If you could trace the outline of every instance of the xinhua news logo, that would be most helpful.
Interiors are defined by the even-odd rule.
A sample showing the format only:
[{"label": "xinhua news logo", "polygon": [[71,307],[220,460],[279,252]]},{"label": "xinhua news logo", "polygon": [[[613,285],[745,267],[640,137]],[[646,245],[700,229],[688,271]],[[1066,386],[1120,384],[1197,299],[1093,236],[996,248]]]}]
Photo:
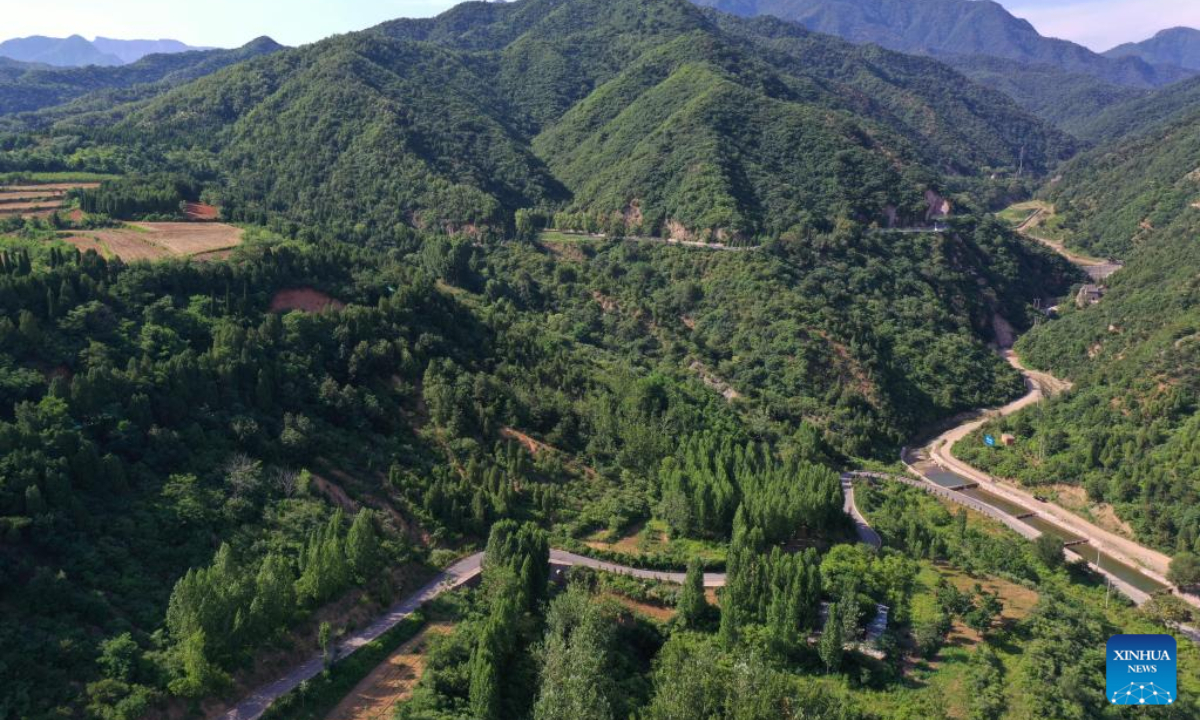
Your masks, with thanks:
[{"label": "xinhua news logo", "polygon": [[1175,638],[1169,635],[1118,635],[1110,638],[1106,647],[1107,697],[1110,704],[1125,705],[1169,705],[1174,703],[1177,697],[1177,644]]}]

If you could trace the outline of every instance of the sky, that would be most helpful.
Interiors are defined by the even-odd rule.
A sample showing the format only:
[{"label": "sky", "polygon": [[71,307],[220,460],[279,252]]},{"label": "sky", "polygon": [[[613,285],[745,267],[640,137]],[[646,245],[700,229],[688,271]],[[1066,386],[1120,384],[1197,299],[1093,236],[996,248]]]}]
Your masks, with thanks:
[{"label": "sky", "polygon": [[[455,4],[456,0],[102,0],[0,0],[0,39],[38,34],[57,36],[79,34],[89,38],[99,35],[124,39],[174,38],[193,45],[235,47],[263,34],[289,46],[308,43],[336,33],[358,30],[398,17],[420,17],[433,15]],[[1043,35],[1070,39],[1102,52],[1122,42],[1146,39],[1159,30],[1180,25],[1200,28],[1200,3],[1195,0],[998,0],[1016,15],[1030,20]]]}]

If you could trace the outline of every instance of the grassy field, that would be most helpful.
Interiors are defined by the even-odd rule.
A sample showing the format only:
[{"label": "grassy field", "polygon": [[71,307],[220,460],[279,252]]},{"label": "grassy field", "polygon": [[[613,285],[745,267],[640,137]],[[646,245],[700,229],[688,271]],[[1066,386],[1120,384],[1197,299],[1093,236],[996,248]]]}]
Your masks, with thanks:
[{"label": "grassy field", "polygon": [[645,555],[669,555],[681,557],[697,557],[706,561],[725,561],[727,549],[726,544],[686,538],[670,538],[666,524],[658,520],[635,524],[622,535],[614,536],[606,530],[601,530],[584,539],[585,544],[594,549],[613,551],[632,556]]}]

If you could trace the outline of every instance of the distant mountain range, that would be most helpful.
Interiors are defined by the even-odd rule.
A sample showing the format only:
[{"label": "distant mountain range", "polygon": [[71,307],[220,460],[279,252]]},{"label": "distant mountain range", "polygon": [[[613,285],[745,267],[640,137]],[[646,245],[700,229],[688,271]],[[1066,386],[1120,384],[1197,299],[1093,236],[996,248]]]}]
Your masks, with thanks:
[{"label": "distant mountain range", "polygon": [[36,125],[50,122],[62,115],[108,108],[150,96],[248,59],[276,52],[283,47],[268,37],[254,40],[241,48],[229,50],[202,50],[148,55],[131,64],[103,67],[57,67],[19,62],[0,57],[0,116],[47,110],[45,117],[30,117],[28,121]]},{"label": "distant mountain range", "polygon": [[1106,57],[1069,41],[1042,36],[1028,21],[1015,17],[999,4],[990,0],[694,0],[699,4],[737,15],[747,16],[767,14],[801,23],[810,29],[839,36],[857,43],[874,43],[893,50],[942,56],[962,56],[985,55],[1038,65],[1051,66],[1073,73],[1093,76],[1114,84],[1138,87],[1156,87],[1175,82],[1193,73],[1180,67],[1152,63],[1132,53],[1118,57]]},{"label": "distant mountain range", "polygon": [[133,63],[150,54],[170,54],[210,48],[192,47],[175,40],[121,40],[99,37],[94,41],[89,41],[77,34],[66,38],[56,38],[40,36],[12,39],[0,43],[0,56],[18,61],[58,67],[75,67],[94,66],[111,67]]},{"label": "distant mountain range", "polygon": [[1104,53],[1108,58],[1123,58],[1136,57],[1153,64],[1172,65],[1193,70],[1200,70],[1200,30],[1183,27],[1179,27],[1161,31],[1152,38],[1138,43],[1126,43]]}]

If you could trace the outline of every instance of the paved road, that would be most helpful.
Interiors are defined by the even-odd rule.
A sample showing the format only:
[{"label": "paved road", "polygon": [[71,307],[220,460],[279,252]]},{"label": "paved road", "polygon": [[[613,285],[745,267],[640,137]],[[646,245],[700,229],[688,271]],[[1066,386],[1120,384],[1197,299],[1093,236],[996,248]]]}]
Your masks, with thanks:
[{"label": "paved road", "polygon": [[[335,658],[342,659],[379,637],[441,594],[461,588],[481,575],[484,553],[476,553],[461,560],[439,574],[421,589],[393,607],[367,627],[353,634],[337,646]],[[319,653],[277,680],[257,689],[224,714],[222,720],[257,720],[273,702],[305,681],[317,676],[324,667]],[[684,583],[685,573],[648,570],[629,567],[567,552],[551,549],[550,564],[562,567],[581,566],[642,579],[678,584]],[[869,527],[854,505],[852,484],[844,478],[843,487],[850,485],[845,506],[853,519],[862,540],[879,548],[881,541],[877,533]],[[705,588],[719,588],[726,584],[726,573],[705,573],[704,581]]]},{"label": "paved road", "polygon": [[876,548],[882,548],[882,540],[878,533],[868,523],[857,508],[854,493],[853,474],[847,473],[841,477],[844,496],[844,510],[854,523],[856,531],[861,542]]}]

